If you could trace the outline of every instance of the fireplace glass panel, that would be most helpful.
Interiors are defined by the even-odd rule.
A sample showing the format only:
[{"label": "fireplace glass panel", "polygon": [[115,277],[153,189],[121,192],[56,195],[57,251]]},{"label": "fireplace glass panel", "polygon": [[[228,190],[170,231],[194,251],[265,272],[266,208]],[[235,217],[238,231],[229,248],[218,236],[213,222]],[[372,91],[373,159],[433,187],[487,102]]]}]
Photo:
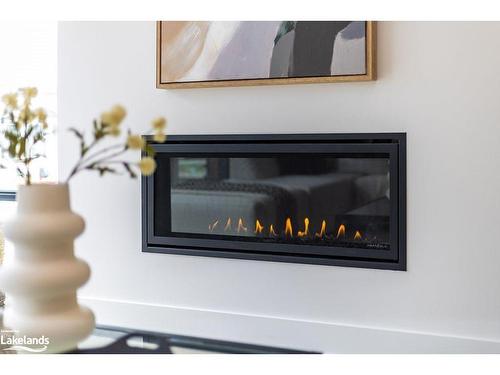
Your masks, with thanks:
[{"label": "fireplace glass panel", "polygon": [[[162,158],[160,168],[170,171],[169,207],[157,207],[165,219],[160,228],[159,236],[205,238],[315,245],[320,246],[335,246],[368,249],[390,249],[390,168],[388,154],[378,153],[347,156],[282,154],[278,156],[259,155],[243,157],[219,156],[212,154],[208,158],[199,155]],[[169,209],[169,215],[164,212]]]}]

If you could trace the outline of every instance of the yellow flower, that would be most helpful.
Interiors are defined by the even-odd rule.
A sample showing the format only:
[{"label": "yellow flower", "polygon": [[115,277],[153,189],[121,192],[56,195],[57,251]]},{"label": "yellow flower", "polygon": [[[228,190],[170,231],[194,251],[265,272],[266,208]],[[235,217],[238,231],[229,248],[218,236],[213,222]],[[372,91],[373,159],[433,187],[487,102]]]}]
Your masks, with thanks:
[{"label": "yellow flower", "polygon": [[8,108],[13,109],[17,109],[18,104],[17,103],[17,95],[14,93],[9,93],[11,94],[6,94],[2,96],[2,100]]},{"label": "yellow flower", "polygon": [[38,119],[40,122],[45,123],[47,119],[47,115],[46,111],[42,108],[39,108],[34,111],[35,115]]},{"label": "yellow flower", "polygon": [[154,159],[150,157],[145,157],[141,159],[141,160],[138,164],[138,166],[140,170],[143,175],[148,176],[153,174],[156,168],[156,163]]},{"label": "yellow flower", "polygon": [[101,115],[100,119],[102,124],[108,126],[106,125],[110,125],[112,120],[111,116],[109,112],[103,112]]},{"label": "yellow flower", "polygon": [[121,123],[126,116],[126,111],[124,107],[120,105],[116,105],[111,108],[110,115],[111,115],[114,122],[114,123],[119,124]]},{"label": "yellow flower", "polygon": [[144,147],[145,143],[143,138],[139,135],[129,135],[127,138],[127,145],[130,149],[135,150],[140,150]]},{"label": "yellow flower", "polygon": [[28,87],[24,88],[19,89],[22,93],[26,101],[29,102],[30,100],[31,99],[37,96],[38,92],[37,88],[35,87]]},{"label": "yellow flower", "polygon": [[30,109],[29,107],[25,106],[21,111],[20,109],[18,120],[18,125],[17,123],[18,128],[25,124],[29,124],[33,119],[34,118],[34,114]]},{"label": "yellow flower", "polygon": [[115,127],[119,126],[121,122],[122,122],[126,115],[126,111],[125,108],[119,105],[114,105],[109,112],[105,112],[101,114],[101,122],[106,126],[110,126]]},{"label": "yellow flower", "polygon": [[109,128],[108,132],[111,136],[115,137],[119,137],[121,133],[121,129],[117,125]]},{"label": "yellow flower", "polygon": [[163,117],[161,117],[154,119],[152,122],[153,129],[157,132],[161,132],[165,130],[167,124],[167,120]]},{"label": "yellow flower", "polygon": [[34,116],[36,116],[41,124],[43,129],[47,129],[48,128],[47,119],[47,115],[46,111],[42,108],[39,108],[34,111]]},{"label": "yellow flower", "polygon": [[155,133],[153,137],[153,139],[155,142],[164,143],[167,137],[164,133],[158,132],[159,133]]}]

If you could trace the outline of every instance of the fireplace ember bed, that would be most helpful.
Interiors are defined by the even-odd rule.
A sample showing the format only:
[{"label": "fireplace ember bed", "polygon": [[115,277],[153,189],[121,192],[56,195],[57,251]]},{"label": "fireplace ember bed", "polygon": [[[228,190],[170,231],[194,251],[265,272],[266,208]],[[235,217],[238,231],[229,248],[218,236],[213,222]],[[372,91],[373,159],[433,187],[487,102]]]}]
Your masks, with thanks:
[{"label": "fireplace ember bed", "polygon": [[183,136],[170,136],[165,144],[158,144],[146,137],[156,152],[157,171],[154,175],[142,178],[142,227],[143,251],[148,252],[286,262],[401,270],[406,270],[406,133],[401,133],[352,134],[223,135]]}]

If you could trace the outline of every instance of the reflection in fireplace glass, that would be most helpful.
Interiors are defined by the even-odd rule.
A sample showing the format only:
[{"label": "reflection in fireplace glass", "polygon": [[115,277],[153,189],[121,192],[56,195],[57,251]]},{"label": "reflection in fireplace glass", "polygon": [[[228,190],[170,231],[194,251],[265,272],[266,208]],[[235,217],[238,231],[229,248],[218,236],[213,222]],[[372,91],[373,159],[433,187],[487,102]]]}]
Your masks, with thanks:
[{"label": "reflection in fireplace glass", "polygon": [[390,236],[389,219],[390,214],[389,155],[377,154],[360,157],[308,156],[281,155],[277,157],[174,157],[170,158],[171,178],[171,233],[215,238],[228,237],[234,240],[256,241],[379,249],[389,249]]},{"label": "reflection in fireplace glass", "polygon": [[178,173],[177,177],[181,179],[201,179],[206,178],[208,172],[207,167],[207,158],[178,158],[176,162],[177,162]]}]

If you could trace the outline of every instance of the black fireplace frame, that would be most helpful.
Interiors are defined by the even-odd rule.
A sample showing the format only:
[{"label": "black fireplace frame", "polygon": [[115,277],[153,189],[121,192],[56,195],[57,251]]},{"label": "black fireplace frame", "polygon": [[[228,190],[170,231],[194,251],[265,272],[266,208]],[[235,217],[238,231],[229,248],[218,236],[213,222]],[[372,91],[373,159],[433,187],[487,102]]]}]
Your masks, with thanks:
[{"label": "black fireplace frame", "polygon": [[339,133],[337,134],[282,134],[186,135],[173,135],[163,144],[155,143],[151,136],[145,136],[147,143],[151,145],[157,153],[187,154],[198,153],[281,153],[321,153],[325,154],[360,153],[377,153],[390,154],[391,217],[390,222],[391,233],[390,250],[347,249],[340,247],[325,247],[279,243],[268,243],[176,237],[157,237],[154,232],[154,175],[142,178],[142,252],[270,261],[397,270],[406,271],[406,133]]}]

